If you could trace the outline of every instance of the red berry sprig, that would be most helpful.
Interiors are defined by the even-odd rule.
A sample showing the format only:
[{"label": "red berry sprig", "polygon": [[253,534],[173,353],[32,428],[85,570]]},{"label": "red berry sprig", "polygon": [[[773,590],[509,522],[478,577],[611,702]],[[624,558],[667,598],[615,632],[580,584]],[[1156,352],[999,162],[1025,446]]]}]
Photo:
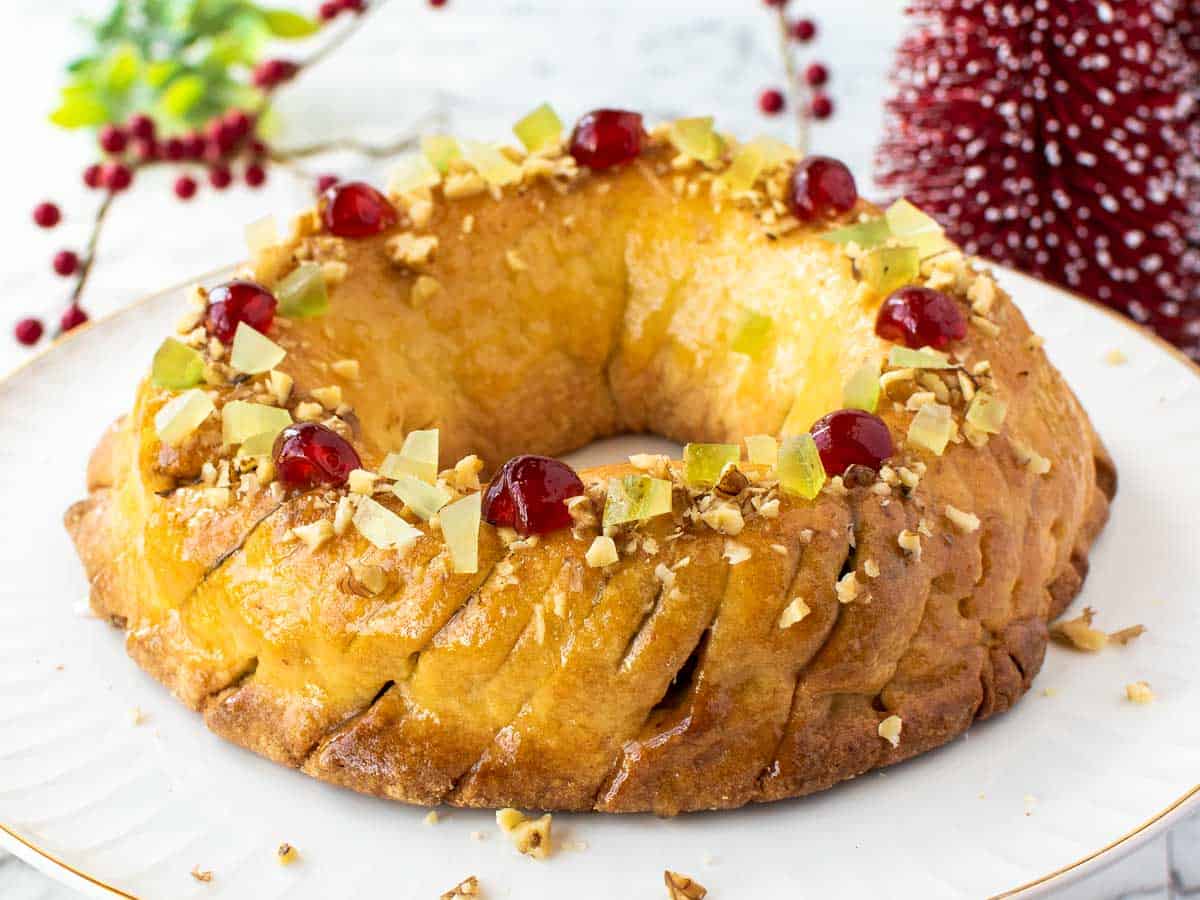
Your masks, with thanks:
[{"label": "red berry sprig", "polygon": [[764,0],[767,6],[775,10],[781,34],[788,88],[787,93],[774,87],[761,90],[758,99],[759,110],[765,115],[776,116],[791,104],[796,114],[799,126],[798,143],[802,151],[806,151],[809,124],[831,118],[836,107],[825,88],[830,79],[830,68],[822,62],[810,62],[802,71],[797,68],[794,45],[809,45],[818,35],[818,26],[813,19],[806,17],[789,20],[785,14],[786,0]]}]

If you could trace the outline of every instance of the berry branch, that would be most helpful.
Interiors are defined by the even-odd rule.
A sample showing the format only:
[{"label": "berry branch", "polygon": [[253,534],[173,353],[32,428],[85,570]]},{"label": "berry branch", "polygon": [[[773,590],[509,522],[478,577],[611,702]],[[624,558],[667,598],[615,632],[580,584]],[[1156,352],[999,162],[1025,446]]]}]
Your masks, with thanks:
[{"label": "berry branch", "polygon": [[[97,260],[99,240],[119,195],[130,190],[141,171],[166,165],[182,170],[172,186],[175,196],[184,203],[196,197],[201,187],[192,170],[201,166],[213,191],[224,191],[235,182],[234,165],[240,165],[243,182],[253,190],[266,183],[269,166],[278,166],[324,190],[337,181],[336,175],[313,175],[298,162],[335,151],[349,151],[371,159],[384,159],[416,147],[417,135],[404,135],[379,145],[344,137],[296,148],[277,148],[269,145],[275,93],[337,52],[387,0],[325,0],[313,20],[290,10],[264,8],[249,0],[196,0],[168,7],[157,0],[116,0],[110,14],[92,26],[96,49],[68,66],[70,79],[50,120],[63,128],[94,128],[103,159],[85,168],[82,179],[89,189],[103,191],[82,256],[72,250],[61,250],[52,261],[56,273],[75,280],[56,333],[67,332],[89,320],[82,301]],[[304,59],[260,58],[263,46],[273,40],[296,40],[316,35],[346,16],[353,17]],[[14,335],[23,346],[39,343],[46,329],[40,319],[26,318],[16,324]],[[58,205],[46,201],[35,208],[32,219],[41,228],[52,229],[63,219]],[[445,0],[427,0],[432,7],[445,6]]]},{"label": "berry branch", "polygon": [[779,115],[790,103],[796,119],[796,145],[803,156],[808,154],[813,121],[829,119],[834,111],[833,101],[824,89],[830,78],[828,67],[819,62],[811,62],[801,72],[796,57],[796,46],[812,44],[818,31],[815,21],[806,17],[790,20],[786,14],[787,0],[764,0],[765,5],[774,10],[778,31],[786,84],[785,89],[767,88],[760,93],[758,102],[760,110],[767,115]]}]

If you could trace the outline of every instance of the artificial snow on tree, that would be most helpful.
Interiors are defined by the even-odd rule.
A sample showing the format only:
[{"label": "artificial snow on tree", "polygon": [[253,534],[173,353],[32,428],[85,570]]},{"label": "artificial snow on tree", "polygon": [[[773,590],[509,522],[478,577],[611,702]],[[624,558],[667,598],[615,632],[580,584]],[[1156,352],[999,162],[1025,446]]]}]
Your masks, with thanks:
[{"label": "artificial snow on tree", "polygon": [[1200,254],[1187,243],[1196,226],[1196,161],[1187,137],[1194,69],[1177,26],[1190,0],[913,0],[910,12],[916,23],[899,48],[878,165],[880,185],[939,217],[951,235],[968,250],[1055,282],[1132,315],[1200,359]]}]

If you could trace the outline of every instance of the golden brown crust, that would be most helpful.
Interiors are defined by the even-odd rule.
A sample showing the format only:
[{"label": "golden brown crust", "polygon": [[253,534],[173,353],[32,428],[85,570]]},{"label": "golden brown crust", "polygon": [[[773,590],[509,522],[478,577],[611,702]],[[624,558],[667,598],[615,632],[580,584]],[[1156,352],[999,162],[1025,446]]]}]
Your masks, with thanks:
[{"label": "golden brown crust", "polygon": [[[351,531],[312,550],[290,539],[293,529],[329,516],[339,497],[318,491],[291,497],[252,487],[226,508],[207,508],[178,465],[160,457],[152,422],[163,392],[144,385],[133,413],[100,443],[88,471],[89,496],[65,517],[91,581],[93,606],[126,630],[129,654],[230,740],[331,783],[407,802],[672,814],[803,795],[941,745],[980,719],[1005,711],[1027,690],[1043,661],[1048,626],[1078,592],[1115,488],[1115,470],[1078,403],[1035,343],[1017,309],[1001,294],[989,317],[995,329],[971,329],[970,360],[986,360],[1010,407],[1004,430],[979,446],[953,442],[943,455],[905,453],[927,466],[915,486],[888,491],[853,480],[808,502],[784,495],[777,516],[756,514],[747,497],[745,529],[732,538],[690,518],[678,491],[675,513],[646,523],[614,566],[594,569],[584,560],[592,535],[562,531],[525,547],[505,547],[495,529],[483,527],[478,574],[453,575],[444,543],[430,530],[405,554],[377,550]],[[809,370],[826,366],[837,374],[873,345],[870,310],[855,309],[849,262],[806,234],[763,243],[750,216],[662,198],[636,171],[562,192],[541,189],[439,207],[432,227],[441,242],[435,270],[442,292],[423,312],[410,304],[414,273],[395,271],[374,240],[348,248],[350,275],[327,322],[293,323],[283,335],[299,394],[327,383],[329,362],[352,356],[362,364],[361,382],[346,387],[365,464],[372,467],[411,427],[440,427],[446,464],[471,451],[494,465],[515,452],[561,452],[606,434],[638,428],[690,440],[733,440],[780,427],[833,395]],[[818,271],[834,307],[807,327],[829,329],[836,353],[799,327],[778,339],[794,356],[795,398],[772,381],[779,369],[718,353],[730,298],[742,271],[767,272],[745,288],[754,297],[785,281],[800,311],[821,306],[809,276]],[[349,581],[350,561],[379,568],[384,590],[364,591]],[[901,437],[913,414],[886,399],[880,414]],[[589,486],[633,469],[621,465],[580,473]],[[979,517],[973,532],[947,521],[950,507]],[[799,597],[808,615],[784,628],[780,616]],[[903,724],[894,745],[879,727],[893,715]],[[1029,447],[1050,463],[1043,473],[1026,464]],[[858,591],[841,597],[836,584],[851,572]],[[919,536],[919,554],[897,542],[902,531]],[[513,246],[526,268],[504,263]]]}]

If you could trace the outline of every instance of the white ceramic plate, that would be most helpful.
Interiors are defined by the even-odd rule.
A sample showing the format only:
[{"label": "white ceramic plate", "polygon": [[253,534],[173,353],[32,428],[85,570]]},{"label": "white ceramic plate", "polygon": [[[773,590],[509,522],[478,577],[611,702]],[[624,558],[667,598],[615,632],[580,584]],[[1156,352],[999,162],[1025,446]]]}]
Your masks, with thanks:
[{"label": "white ceramic plate", "polygon": [[[310,780],[222,742],[126,658],[118,632],[81,613],[86,583],[60,522],[63,509],[82,494],[85,458],[104,427],[127,407],[151,354],[184,305],[182,289],[156,296],[70,338],[0,385],[0,573],[0,843],[49,873],[95,896],[244,898],[435,897],[469,874],[478,875],[489,897],[663,898],[663,868],[691,874],[717,897],[773,896],[783,887],[788,897],[977,896],[1057,883],[1091,869],[1162,827],[1200,795],[1200,684],[1194,676],[1200,635],[1200,538],[1195,511],[1200,508],[1200,380],[1197,371],[1122,320],[1036,281],[1007,273],[1003,276],[1091,413],[1119,466],[1121,485],[1110,525],[1094,551],[1091,577],[1077,605],[1092,605],[1107,629],[1144,622],[1150,632],[1130,646],[1088,656],[1052,647],[1033,693],[1011,711],[939,751],[804,800],[666,821],[648,817],[556,816],[555,831],[588,848],[563,851],[545,864],[518,857],[485,812],[451,812],[436,826],[421,824],[426,811],[366,798]],[[1126,683],[1149,680],[1159,698],[1151,707],[1135,706],[1123,698]],[[584,453],[612,459],[653,441],[627,438]],[[281,840],[299,848],[302,862],[285,869],[272,858]],[[1116,348],[1129,355],[1126,366],[1107,365],[1103,357]],[[189,876],[194,866],[215,873],[206,885]]]}]

